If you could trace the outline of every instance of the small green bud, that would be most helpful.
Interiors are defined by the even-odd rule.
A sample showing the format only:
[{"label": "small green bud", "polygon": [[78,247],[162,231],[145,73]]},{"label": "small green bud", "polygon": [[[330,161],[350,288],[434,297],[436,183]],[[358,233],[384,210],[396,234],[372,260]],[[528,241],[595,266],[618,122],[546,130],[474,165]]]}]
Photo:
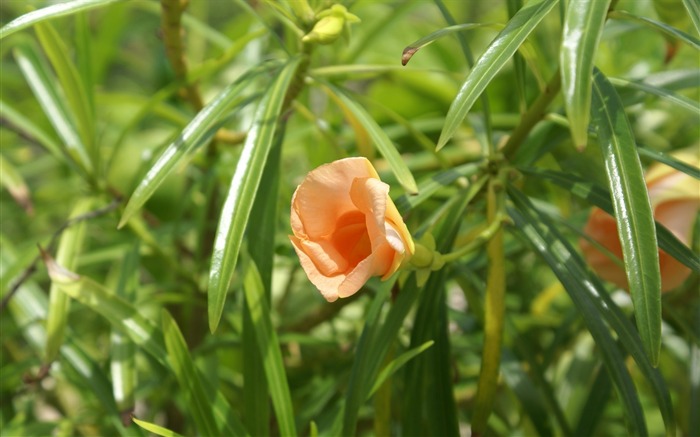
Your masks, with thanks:
[{"label": "small green bud", "polygon": [[301,39],[306,43],[330,44],[339,38],[345,29],[346,24],[359,22],[360,18],[348,12],[344,5],[335,4],[330,8],[320,12],[316,17],[318,20],[311,31]]}]

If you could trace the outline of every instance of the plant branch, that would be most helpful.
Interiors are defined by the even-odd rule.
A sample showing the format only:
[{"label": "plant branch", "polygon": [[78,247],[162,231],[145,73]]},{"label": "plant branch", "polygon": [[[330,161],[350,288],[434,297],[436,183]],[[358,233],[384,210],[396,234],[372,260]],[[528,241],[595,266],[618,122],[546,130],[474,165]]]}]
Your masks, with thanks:
[{"label": "plant branch", "polygon": [[546,114],[546,109],[558,94],[561,88],[561,79],[560,68],[556,71],[539,96],[522,117],[520,122],[511,135],[504,146],[502,152],[508,159],[512,158],[515,153],[527,137],[536,124],[544,118]]},{"label": "plant branch", "polygon": [[[115,197],[111,203],[103,207],[74,217],[67,220],[53,233],[46,250],[52,251],[58,239],[65,230],[71,226],[79,222],[88,220],[99,217],[115,210],[122,202],[122,197]],[[40,259],[40,255],[37,255],[23,272],[19,276],[12,285],[0,303],[0,312],[4,311],[9,302],[25,281],[27,281],[36,270],[37,265]]]},{"label": "plant branch", "polygon": [[181,20],[183,12],[188,6],[189,0],[161,0],[162,14],[162,25],[163,39],[168,59],[174,71],[176,79],[184,84],[181,91],[186,99],[196,111],[200,111],[204,107],[202,98],[197,87],[194,83],[187,83],[188,67],[186,63],[182,38],[184,31],[181,25]]}]

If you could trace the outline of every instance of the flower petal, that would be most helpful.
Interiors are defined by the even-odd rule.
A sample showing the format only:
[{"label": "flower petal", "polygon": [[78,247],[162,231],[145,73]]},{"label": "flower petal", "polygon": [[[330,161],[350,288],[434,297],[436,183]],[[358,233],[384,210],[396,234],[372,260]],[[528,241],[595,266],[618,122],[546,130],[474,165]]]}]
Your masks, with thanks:
[{"label": "flower petal", "polygon": [[369,161],[364,157],[343,159],[321,166],[309,173],[295,193],[292,202],[293,215],[296,213],[305,235],[312,239],[320,238],[329,235],[335,228],[336,219],[349,211],[356,209],[351,200],[349,190],[354,178],[377,178],[379,177]]}]

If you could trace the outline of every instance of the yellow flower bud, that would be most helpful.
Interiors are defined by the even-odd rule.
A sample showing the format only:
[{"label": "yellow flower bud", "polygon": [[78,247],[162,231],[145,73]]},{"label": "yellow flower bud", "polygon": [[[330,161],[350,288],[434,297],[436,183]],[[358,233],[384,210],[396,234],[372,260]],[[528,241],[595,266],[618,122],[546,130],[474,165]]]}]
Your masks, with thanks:
[{"label": "yellow flower bud", "polygon": [[348,12],[346,8],[342,5],[336,4],[316,15],[318,20],[311,31],[301,39],[303,42],[308,43],[329,44],[338,39],[343,32],[347,23],[355,23],[361,21],[358,17]]}]

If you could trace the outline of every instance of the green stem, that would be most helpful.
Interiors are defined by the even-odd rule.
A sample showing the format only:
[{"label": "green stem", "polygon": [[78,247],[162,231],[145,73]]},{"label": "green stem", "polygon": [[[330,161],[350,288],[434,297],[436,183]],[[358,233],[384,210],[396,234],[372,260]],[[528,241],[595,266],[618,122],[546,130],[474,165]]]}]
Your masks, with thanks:
[{"label": "green stem", "polygon": [[443,255],[442,257],[445,262],[449,262],[454,261],[482,246],[491,240],[501,228],[506,218],[505,214],[499,214],[487,227],[484,231],[483,231],[467,244],[452,252]]},{"label": "green stem", "polygon": [[[488,418],[491,413],[498,385],[498,380],[504,324],[505,302],[505,269],[504,236],[504,230],[500,225],[493,236],[489,241],[487,247],[488,264],[487,283],[484,312],[484,345],[481,368],[477,389],[472,425],[472,429],[480,434],[484,434],[487,427]],[[493,177],[489,182],[487,198],[487,216],[490,224],[495,223],[503,212],[505,204],[503,176],[507,172],[500,172],[499,176]]]},{"label": "green stem", "polygon": [[513,132],[501,151],[507,159],[511,159],[515,153],[527,137],[536,124],[544,118],[546,114],[546,109],[558,94],[561,88],[561,76],[560,71],[558,68],[543,91],[523,116],[520,123]]},{"label": "green stem", "polygon": [[165,46],[167,56],[175,74],[176,79],[180,82],[184,83],[182,91],[187,100],[198,113],[203,107],[203,100],[195,84],[186,84],[188,70],[182,40],[183,30],[181,23],[181,17],[190,0],[161,0],[163,41]]}]

